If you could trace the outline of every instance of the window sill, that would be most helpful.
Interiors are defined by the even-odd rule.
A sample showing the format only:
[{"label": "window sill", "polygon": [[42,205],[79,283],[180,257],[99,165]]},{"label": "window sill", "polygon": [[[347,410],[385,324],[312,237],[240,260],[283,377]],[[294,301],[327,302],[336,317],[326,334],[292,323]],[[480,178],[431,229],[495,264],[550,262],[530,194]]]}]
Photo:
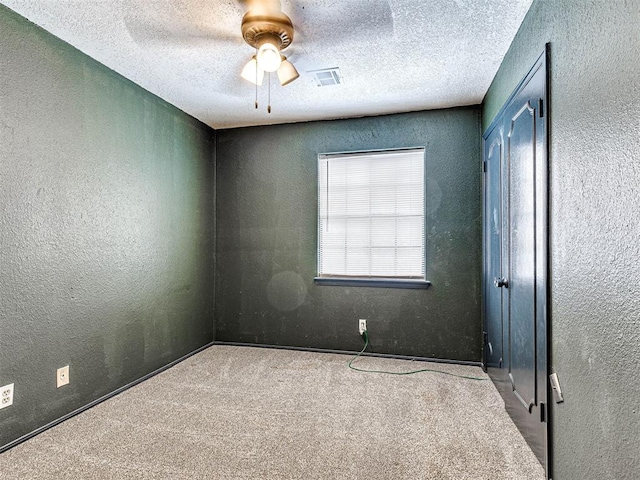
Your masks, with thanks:
[{"label": "window sill", "polygon": [[368,278],[342,278],[320,277],[315,277],[314,280],[317,285],[330,286],[370,287],[383,288],[421,289],[428,289],[431,285],[431,281],[419,280],[400,279],[386,278],[378,278],[374,279]]}]

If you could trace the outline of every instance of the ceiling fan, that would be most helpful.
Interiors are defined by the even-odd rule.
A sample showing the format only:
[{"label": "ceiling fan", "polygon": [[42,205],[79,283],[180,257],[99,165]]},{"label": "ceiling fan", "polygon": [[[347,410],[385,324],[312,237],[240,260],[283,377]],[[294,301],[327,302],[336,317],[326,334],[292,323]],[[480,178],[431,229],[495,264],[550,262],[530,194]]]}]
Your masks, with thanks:
[{"label": "ceiling fan", "polygon": [[255,109],[258,109],[257,92],[257,87],[262,84],[266,72],[269,78],[269,100],[267,108],[268,113],[271,113],[270,94],[271,83],[270,74],[276,72],[280,85],[285,86],[299,78],[299,74],[295,67],[281,52],[293,43],[294,33],[294,27],[290,18],[281,10],[279,1],[263,2],[252,3],[249,9],[243,16],[241,24],[241,30],[244,41],[254,48],[256,52],[242,70],[241,77],[256,85]]},{"label": "ceiling fan", "polygon": [[255,2],[243,16],[241,26],[242,35],[245,42],[256,49],[256,53],[245,66],[241,74],[243,78],[257,85],[262,85],[265,72],[270,73],[276,72],[281,85],[285,86],[299,78],[299,73],[281,52],[292,44],[294,36],[294,27],[291,20],[279,7],[279,2],[272,2],[268,4],[264,2]]},{"label": "ceiling fan", "polygon": [[[162,0],[130,0],[125,11],[124,23],[132,39],[143,48],[165,47],[186,51],[204,48],[222,51],[248,44],[254,49],[254,53],[246,64],[241,60],[239,65],[228,71],[240,72],[241,77],[258,86],[262,85],[265,75],[270,79],[270,73],[275,73],[281,86],[290,84],[300,76],[291,59],[291,45],[295,36],[303,51],[313,51],[315,46],[330,40],[332,46],[349,45],[355,40],[367,38],[374,29],[381,38],[393,37],[393,19],[388,0],[369,0],[361,4],[334,0],[175,0],[169,2]],[[235,90],[235,83],[230,75],[227,81],[227,91]],[[238,12],[243,15],[238,32]],[[286,6],[287,14],[283,12],[282,5]]]}]

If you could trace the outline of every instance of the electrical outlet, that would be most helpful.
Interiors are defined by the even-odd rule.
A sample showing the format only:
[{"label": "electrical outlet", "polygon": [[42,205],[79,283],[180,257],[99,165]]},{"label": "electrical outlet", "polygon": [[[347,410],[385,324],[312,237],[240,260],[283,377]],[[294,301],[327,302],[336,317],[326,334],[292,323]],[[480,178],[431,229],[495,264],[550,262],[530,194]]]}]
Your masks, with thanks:
[{"label": "electrical outlet", "polygon": [[366,330],[367,332],[367,326],[366,324],[367,320],[365,319],[359,319],[359,334],[362,335]]},{"label": "electrical outlet", "polygon": [[0,388],[0,409],[8,407],[12,405],[13,403],[14,387],[14,383],[1,387]]},{"label": "electrical outlet", "polygon": [[56,377],[57,381],[57,388],[59,388],[68,384],[69,384],[69,365],[57,369],[57,373]]}]

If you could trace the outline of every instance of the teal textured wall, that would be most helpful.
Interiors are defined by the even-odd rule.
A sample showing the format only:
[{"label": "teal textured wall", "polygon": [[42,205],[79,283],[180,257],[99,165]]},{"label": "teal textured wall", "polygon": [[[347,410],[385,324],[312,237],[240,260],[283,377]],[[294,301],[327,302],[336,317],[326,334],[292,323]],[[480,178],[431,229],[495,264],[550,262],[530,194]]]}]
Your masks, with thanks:
[{"label": "teal textured wall", "polygon": [[[0,410],[0,447],[212,341],[213,335],[214,184],[215,132],[0,5],[0,270],[0,385],[15,383],[14,406]],[[71,384],[59,390],[55,386],[56,368],[69,364]]]},{"label": "teal textured wall", "polygon": [[558,373],[566,402],[552,408],[553,478],[565,480],[589,478],[619,480],[640,478],[640,376],[636,373],[640,359],[640,210],[638,206],[638,186],[640,182],[640,15],[640,2],[617,0],[535,0],[518,33],[484,101],[483,126],[487,127],[508,96],[542,51],[546,42],[550,42],[550,173],[551,368]]},{"label": "teal textured wall", "polygon": [[[373,351],[377,352],[480,362],[481,349],[480,291],[481,251],[481,208],[480,107],[464,108],[334,121],[224,130],[218,131],[217,242],[216,340],[355,351],[363,346],[357,327],[358,318],[367,318]],[[427,170],[427,278],[434,283],[429,290],[413,290],[315,285],[317,233],[317,153],[405,147],[425,145]]]}]

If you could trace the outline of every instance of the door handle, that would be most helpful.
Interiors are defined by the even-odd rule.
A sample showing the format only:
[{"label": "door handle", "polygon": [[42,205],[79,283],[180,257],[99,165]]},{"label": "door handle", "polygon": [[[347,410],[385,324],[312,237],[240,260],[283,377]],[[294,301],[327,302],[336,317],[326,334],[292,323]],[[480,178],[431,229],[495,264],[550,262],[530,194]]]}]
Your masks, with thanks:
[{"label": "door handle", "polygon": [[505,287],[503,288],[508,288],[508,280],[505,278],[500,278],[496,277],[495,279],[494,277],[494,285],[498,288]]}]

